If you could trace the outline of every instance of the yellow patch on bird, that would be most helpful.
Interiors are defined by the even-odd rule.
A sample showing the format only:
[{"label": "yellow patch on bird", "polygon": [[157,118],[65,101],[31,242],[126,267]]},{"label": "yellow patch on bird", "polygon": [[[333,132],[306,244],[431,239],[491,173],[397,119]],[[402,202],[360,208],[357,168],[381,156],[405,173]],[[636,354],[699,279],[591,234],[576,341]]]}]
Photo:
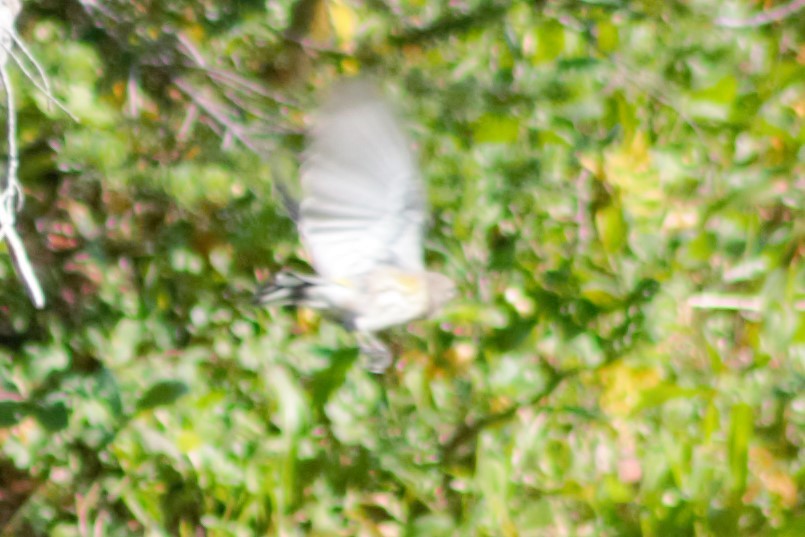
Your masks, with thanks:
[{"label": "yellow patch on bird", "polygon": [[353,288],[355,287],[354,282],[353,280],[346,278],[337,278],[333,280],[333,282],[341,286],[349,288]]},{"label": "yellow patch on bird", "polygon": [[407,291],[417,291],[421,284],[420,277],[413,275],[401,275],[396,278],[396,281]]}]

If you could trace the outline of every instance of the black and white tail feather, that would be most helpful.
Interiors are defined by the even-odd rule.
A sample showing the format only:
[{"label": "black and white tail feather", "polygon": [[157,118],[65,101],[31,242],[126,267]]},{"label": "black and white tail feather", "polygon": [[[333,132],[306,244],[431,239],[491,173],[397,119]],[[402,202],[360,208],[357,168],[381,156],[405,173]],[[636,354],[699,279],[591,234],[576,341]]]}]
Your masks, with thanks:
[{"label": "black and white tail feather", "polygon": [[261,286],[255,293],[253,301],[257,305],[309,305],[309,293],[314,286],[318,283],[318,279],[311,276],[304,276],[290,272],[284,271],[277,274],[273,280]]}]

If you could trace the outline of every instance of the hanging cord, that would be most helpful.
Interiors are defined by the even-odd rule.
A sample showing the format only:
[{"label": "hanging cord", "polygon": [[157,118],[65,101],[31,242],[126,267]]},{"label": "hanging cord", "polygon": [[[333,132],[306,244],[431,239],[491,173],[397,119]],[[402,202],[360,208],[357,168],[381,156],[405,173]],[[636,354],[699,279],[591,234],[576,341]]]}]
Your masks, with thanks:
[{"label": "hanging cord", "polygon": [[[17,213],[22,209],[24,198],[18,176],[19,158],[17,143],[17,120],[14,90],[6,67],[10,57],[34,86],[45,94],[50,102],[68,114],[72,119],[77,120],[52,95],[49,83],[44,71],[14,30],[14,24],[21,9],[20,0],[0,0],[0,84],[4,92],[7,115],[6,125],[8,154],[4,178],[0,175],[0,239],[5,240],[18,276],[24,284],[27,293],[36,308],[41,309],[45,304],[45,297],[21,239],[15,228]],[[29,64],[33,66],[34,72],[29,68]]]}]

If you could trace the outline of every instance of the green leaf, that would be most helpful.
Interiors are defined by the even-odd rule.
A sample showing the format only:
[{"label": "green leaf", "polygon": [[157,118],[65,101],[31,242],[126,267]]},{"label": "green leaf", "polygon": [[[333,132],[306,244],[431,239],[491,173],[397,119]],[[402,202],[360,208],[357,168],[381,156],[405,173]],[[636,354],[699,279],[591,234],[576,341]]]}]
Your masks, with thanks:
[{"label": "green leaf", "polygon": [[737,94],[737,81],[735,77],[730,75],[723,78],[711,86],[688,94],[682,104],[684,110],[694,118],[705,120],[725,120],[730,116],[732,106]]},{"label": "green leaf", "polygon": [[304,430],[310,419],[310,413],[309,402],[299,383],[298,379],[291,373],[287,367],[278,365],[270,365],[266,373],[266,381],[272,390],[279,404],[275,420],[283,433],[292,436],[296,436]]},{"label": "green leaf", "polygon": [[682,398],[688,399],[702,397],[709,395],[713,391],[703,388],[684,388],[674,384],[664,383],[650,389],[640,392],[640,401],[634,410],[639,411],[644,409],[662,405],[673,399]]},{"label": "green leaf", "polygon": [[141,398],[137,402],[136,407],[139,412],[161,406],[173,404],[177,400],[188,392],[188,387],[184,382],[175,380],[166,380],[158,382],[151,386]]},{"label": "green leaf", "polygon": [[535,51],[531,56],[531,61],[535,65],[554,60],[564,53],[565,49],[565,29],[559,22],[552,21],[542,24],[533,31],[533,35],[536,40],[537,46]]},{"label": "green leaf", "polygon": [[597,39],[599,49],[604,53],[608,53],[616,50],[619,43],[619,34],[618,27],[610,21],[605,19],[597,23],[595,29],[595,35]]},{"label": "green leaf", "polygon": [[520,122],[519,118],[513,117],[507,117],[491,114],[486,114],[476,121],[473,128],[474,137],[475,143],[497,143],[506,144],[516,142],[519,136]]},{"label": "green leaf", "polygon": [[33,413],[36,418],[48,431],[57,432],[66,428],[68,424],[69,413],[66,404],[62,401],[58,401],[54,403],[45,405],[37,405],[34,409]]},{"label": "green leaf", "polygon": [[607,252],[614,253],[622,249],[626,242],[628,230],[621,208],[614,205],[609,205],[595,212],[595,222],[602,244]]},{"label": "green leaf", "polygon": [[329,366],[315,374],[312,379],[310,389],[312,393],[314,405],[321,410],[329,400],[331,395],[342,386],[346,378],[347,373],[354,365],[359,356],[359,352],[357,348],[345,348],[333,350],[327,349],[322,349],[322,353],[326,354]]},{"label": "green leaf", "polygon": [[445,514],[437,514],[433,513],[418,517],[409,528],[408,535],[425,535],[435,537],[449,537],[455,535],[456,530],[455,523],[451,517]]},{"label": "green leaf", "polygon": [[28,413],[28,406],[26,402],[4,400],[0,402],[0,428],[10,427],[20,422]]},{"label": "green leaf", "polygon": [[576,58],[560,59],[557,63],[557,69],[561,71],[574,70],[584,70],[599,66],[602,62],[598,59],[593,57],[578,57]]},{"label": "green leaf", "polygon": [[750,405],[741,403],[734,406],[731,411],[727,448],[730,474],[731,490],[739,497],[746,489],[748,470],[748,456],[749,444],[753,434],[754,418],[754,410]]}]

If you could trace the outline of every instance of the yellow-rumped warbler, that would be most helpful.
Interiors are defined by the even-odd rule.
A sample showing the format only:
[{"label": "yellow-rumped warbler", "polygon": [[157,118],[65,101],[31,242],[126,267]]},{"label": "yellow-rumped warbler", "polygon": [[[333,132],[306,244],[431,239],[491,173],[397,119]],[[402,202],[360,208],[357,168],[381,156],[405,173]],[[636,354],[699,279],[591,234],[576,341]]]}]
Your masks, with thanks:
[{"label": "yellow-rumped warbler", "polygon": [[424,269],[422,244],[426,214],[423,186],[407,140],[391,112],[373,85],[365,80],[354,78],[337,86],[313,123],[301,170],[302,199],[296,215],[297,226],[317,274],[312,276],[281,272],[274,280],[258,290],[254,299],[261,304],[296,304],[333,312],[347,328],[356,331],[361,351],[369,357],[368,369],[383,372],[391,363],[391,352],[372,333],[395,325],[432,314],[455,294],[455,287],[449,277]]}]

